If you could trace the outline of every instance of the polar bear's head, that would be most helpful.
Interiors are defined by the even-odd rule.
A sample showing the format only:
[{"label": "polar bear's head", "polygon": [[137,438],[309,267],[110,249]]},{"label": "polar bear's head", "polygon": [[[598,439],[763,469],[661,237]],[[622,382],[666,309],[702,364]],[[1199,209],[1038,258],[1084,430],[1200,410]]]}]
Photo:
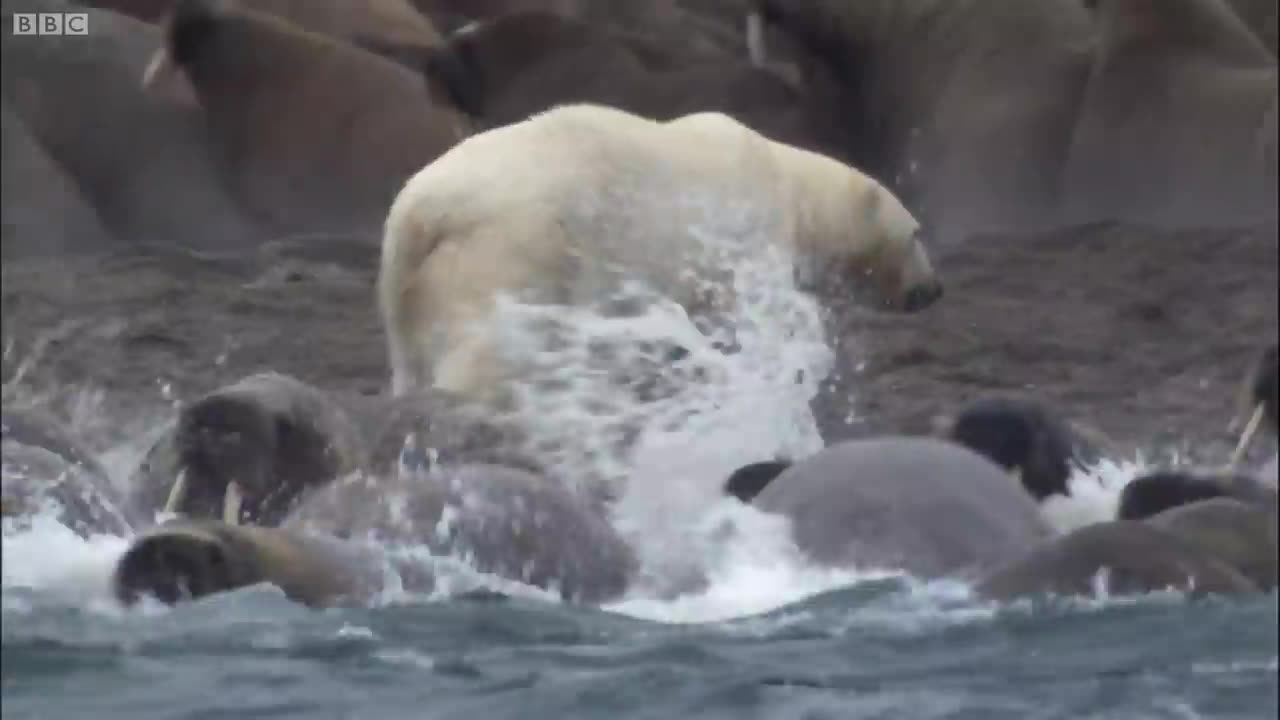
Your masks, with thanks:
[{"label": "polar bear's head", "polygon": [[942,297],[943,287],[933,267],[923,242],[924,234],[918,221],[894,194],[873,179],[841,165],[844,177],[833,186],[841,192],[823,188],[818,201],[806,209],[800,249],[818,266],[818,273],[868,304],[896,311],[913,312],[926,308]]},{"label": "polar bear's head", "polygon": [[931,305],[943,296],[943,287],[933,267],[925,247],[920,223],[894,194],[875,181],[865,179],[855,183],[853,209],[856,214],[850,227],[857,235],[845,240],[852,243],[852,254],[846,256],[845,272],[851,272],[857,281],[854,290],[869,292],[873,304],[890,309],[913,313]]}]

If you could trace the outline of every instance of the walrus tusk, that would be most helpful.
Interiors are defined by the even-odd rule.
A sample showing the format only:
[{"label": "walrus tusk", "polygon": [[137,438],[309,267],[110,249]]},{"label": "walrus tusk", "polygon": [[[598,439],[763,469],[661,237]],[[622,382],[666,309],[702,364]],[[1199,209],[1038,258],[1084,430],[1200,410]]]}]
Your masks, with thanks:
[{"label": "walrus tusk", "polygon": [[[1235,468],[1241,461],[1260,425],[1265,413],[1264,407],[1260,403],[1255,408],[1239,439],[1236,447],[1229,462],[1229,468]],[[1238,424],[1233,422],[1232,427]]]},{"label": "walrus tusk", "polygon": [[243,503],[243,494],[239,483],[233,480],[228,483],[225,494],[222,512],[222,520],[229,525],[238,525],[240,520],[241,510]]},{"label": "walrus tusk", "polygon": [[164,507],[164,513],[177,513],[179,506],[185,498],[187,493],[187,482],[186,471],[182,470],[178,475],[171,489]]},{"label": "walrus tusk", "polygon": [[765,67],[764,24],[762,16],[757,10],[746,14],[746,42],[750,63],[757,68]]},{"label": "walrus tusk", "polygon": [[144,71],[141,81],[142,89],[149,89],[174,71],[174,67],[166,48],[160,48],[153,54]]}]

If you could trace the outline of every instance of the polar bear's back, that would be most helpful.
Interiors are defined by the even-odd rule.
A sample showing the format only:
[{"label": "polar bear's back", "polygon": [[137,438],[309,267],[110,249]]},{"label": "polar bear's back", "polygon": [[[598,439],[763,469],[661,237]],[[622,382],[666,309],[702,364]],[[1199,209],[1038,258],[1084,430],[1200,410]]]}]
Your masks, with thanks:
[{"label": "polar bear's back", "polygon": [[[440,213],[451,223],[466,226],[515,216],[552,214],[565,226],[600,223],[607,214],[614,229],[642,222],[649,233],[662,232],[654,224],[680,210],[672,207],[750,201],[756,204],[777,195],[777,172],[769,140],[722,114],[706,113],[662,123],[602,106],[578,105],[554,109],[524,121],[471,136],[419,172],[409,182],[395,205],[409,204],[411,208],[392,208],[392,214],[415,212],[418,222],[440,228]],[[632,218],[612,216],[623,211]]]},{"label": "polar bear's back", "polygon": [[711,113],[691,115],[665,124],[600,106],[568,106],[468,138],[412,177],[393,204],[386,223],[378,298],[388,331],[393,371],[399,385],[421,384],[432,373],[438,386],[465,391],[494,384],[503,372],[484,367],[493,354],[483,348],[487,336],[462,330],[488,315],[498,293],[512,294],[531,302],[582,304],[604,299],[624,276],[684,305],[704,291],[699,278],[717,278],[731,262],[724,252],[752,254],[766,243],[792,244],[793,200],[790,193],[786,150],[726,116]]}]

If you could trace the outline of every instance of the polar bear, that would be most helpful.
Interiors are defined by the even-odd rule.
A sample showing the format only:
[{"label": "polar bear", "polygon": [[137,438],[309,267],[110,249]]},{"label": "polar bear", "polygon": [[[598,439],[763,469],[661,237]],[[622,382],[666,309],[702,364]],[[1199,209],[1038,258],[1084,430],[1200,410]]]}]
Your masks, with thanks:
[{"label": "polar bear", "polygon": [[850,289],[868,288],[882,306],[907,312],[923,309],[941,297],[942,288],[923,245],[918,222],[894,195],[869,176],[830,158],[770,140],[722,113],[704,112],[660,122],[601,105],[566,105],[469,137],[411,177],[392,204],[385,225],[378,284],[378,305],[388,339],[393,396],[433,386],[475,400],[493,397],[513,371],[501,361],[486,325],[500,293],[533,303],[581,305],[601,298],[621,272],[683,305],[693,316],[704,291],[689,279],[725,273],[724,256],[698,251],[705,237],[730,238],[732,249],[748,251],[776,243],[798,266],[857,280]]}]

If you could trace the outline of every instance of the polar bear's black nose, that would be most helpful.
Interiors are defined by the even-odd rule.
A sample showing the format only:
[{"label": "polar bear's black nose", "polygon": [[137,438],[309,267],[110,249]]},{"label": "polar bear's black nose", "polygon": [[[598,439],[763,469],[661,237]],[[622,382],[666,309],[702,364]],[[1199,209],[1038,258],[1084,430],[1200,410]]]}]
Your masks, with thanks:
[{"label": "polar bear's black nose", "polygon": [[943,286],[939,283],[929,283],[924,285],[918,285],[910,289],[906,294],[903,304],[903,309],[907,312],[915,312],[926,308],[940,299],[943,295]]}]

